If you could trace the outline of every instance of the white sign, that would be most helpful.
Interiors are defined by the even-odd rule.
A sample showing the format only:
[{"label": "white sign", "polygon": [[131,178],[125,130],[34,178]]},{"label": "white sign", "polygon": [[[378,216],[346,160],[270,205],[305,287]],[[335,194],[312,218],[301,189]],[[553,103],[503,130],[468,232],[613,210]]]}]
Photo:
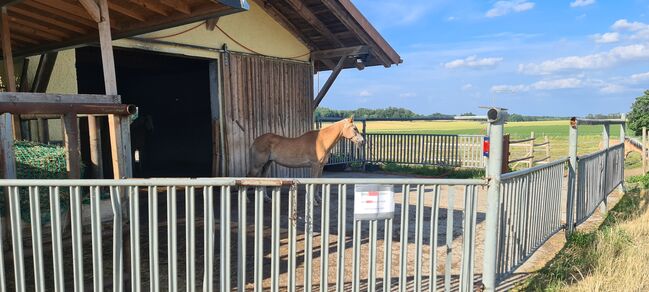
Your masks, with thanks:
[{"label": "white sign", "polygon": [[388,219],[393,218],[395,209],[394,194],[394,189],[393,185],[365,184],[356,184],[354,192],[354,216],[355,220],[367,220]]}]

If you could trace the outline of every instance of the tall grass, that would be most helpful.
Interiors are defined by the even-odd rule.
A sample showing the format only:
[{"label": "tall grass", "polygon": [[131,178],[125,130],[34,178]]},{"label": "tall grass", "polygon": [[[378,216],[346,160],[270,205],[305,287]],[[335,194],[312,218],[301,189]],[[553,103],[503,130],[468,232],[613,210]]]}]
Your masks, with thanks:
[{"label": "tall grass", "polygon": [[597,230],[590,232],[578,232],[573,235],[560,253],[544,268],[523,285],[519,290],[537,291],[649,291],[649,234],[649,212],[647,208],[649,197],[645,188],[649,186],[649,175],[631,180],[637,183],[609,213],[602,225]]}]

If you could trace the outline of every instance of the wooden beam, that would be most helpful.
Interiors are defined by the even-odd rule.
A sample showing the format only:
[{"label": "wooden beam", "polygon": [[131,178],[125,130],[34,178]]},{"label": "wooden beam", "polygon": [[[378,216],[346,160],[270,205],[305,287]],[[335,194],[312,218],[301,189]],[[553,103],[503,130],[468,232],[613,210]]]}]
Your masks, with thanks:
[{"label": "wooden beam", "polygon": [[66,103],[81,104],[85,103],[106,104],[116,104],[121,103],[119,95],[105,95],[83,94],[62,94],[40,93],[18,92],[0,92],[0,102],[23,103],[29,102],[40,103]]},{"label": "wooden beam", "polygon": [[185,1],[181,0],[160,0],[161,3],[175,10],[185,14],[191,14],[191,8]]},{"label": "wooden beam", "polygon": [[10,20],[14,23],[22,26],[31,28],[42,32],[46,34],[54,35],[61,38],[67,38],[71,36],[67,33],[53,28],[52,27],[40,24],[23,18],[10,16]]},{"label": "wooden beam", "polygon": [[313,60],[317,60],[337,58],[345,56],[354,56],[365,55],[369,54],[369,48],[366,46],[356,46],[350,47],[341,48],[326,50],[315,51],[311,53],[311,57]]},{"label": "wooden beam", "polygon": [[132,9],[131,7],[125,7],[120,4],[113,1],[112,1],[108,3],[109,7],[109,9],[114,11],[118,13],[142,22],[146,21],[146,17],[141,13]]},{"label": "wooden beam", "polygon": [[[37,0],[23,2],[25,6],[38,10],[52,14],[60,18],[83,26],[89,28],[96,29],[96,22],[85,17],[79,17],[70,11],[68,11],[61,7],[59,7],[52,3],[42,3]],[[40,12],[39,15],[43,15]]]},{"label": "wooden beam", "polygon": [[[130,177],[133,175],[132,170],[131,148],[130,141],[130,125],[126,116],[126,118],[115,115],[109,115],[109,132],[111,140],[111,149],[114,179]],[[99,24],[99,37],[105,87],[106,95],[117,95],[117,89],[114,58],[112,44],[112,39],[109,22],[110,20],[107,0],[98,0],[101,12],[102,20]]]},{"label": "wooden beam", "polygon": [[[32,92],[39,92],[43,93],[47,91],[52,72],[55,65],[58,54],[58,52],[53,52],[49,53],[41,54],[39,61],[34,78],[32,85]],[[30,98],[31,99],[25,99],[28,101],[35,100]]]},{"label": "wooden beam", "polygon": [[294,36],[300,40],[307,48],[312,51],[318,47],[309,39],[292,23],[281,13],[273,6],[271,2],[264,0],[254,0],[261,7],[276,21],[287,30]]},{"label": "wooden beam", "polygon": [[339,47],[343,47],[344,45],[326,26],[316,15],[314,15],[304,3],[303,1],[297,0],[287,0],[288,4],[303,18],[311,25],[321,34],[332,42]]},{"label": "wooden beam", "polygon": [[36,29],[20,25],[16,25],[12,27],[12,30],[19,33],[33,36],[50,41],[54,41],[58,42],[63,41],[63,38],[58,36],[52,35],[46,32]]},{"label": "wooden beam", "polygon": [[322,0],[322,2],[345,26],[349,30],[355,33],[357,38],[369,46],[376,55],[376,58],[386,67],[402,62],[399,56],[367,20],[349,0]]},{"label": "wooden beam", "polygon": [[346,56],[340,58],[337,64],[333,70],[331,74],[323,86],[318,93],[318,94],[314,101],[313,106],[314,111],[319,105],[334,82],[341,71],[343,67],[344,63],[347,58]]},{"label": "wooden beam", "polygon": [[13,15],[17,15],[23,19],[36,22],[37,21],[43,22],[49,25],[58,27],[66,30],[83,34],[87,33],[87,30],[79,26],[71,24],[67,22],[31,11],[15,6],[10,6],[9,10]]},{"label": "wooden beam", "polygon": [[29,64],[29,59],[27,58],[23,58],[21,72],[20,77],[19,79],[20,83],[18,87],[18,90],[23,91],[21,92],[29,91],[29,84],[27,76],[28,72]]},{"label": "wooden beam", "polygon": [[128,0],[131,2],[156,13],[162,16],[169,16],[169,14],[163,5],[156,1],[138,0]]},{"label": "wooden beam", "polygon": [[66,149],[66,161],[68,174],[68,178],[73,179],[77,179],[81,178],[80,176],[81,154],[80,156],[79,128],[77,118],[75,114],[71,113],[63,116],[64,141]]},{"label": "wooden beam", "polygon": [[220,18],[221,17],[214,17],[216,18],[211,18],[206,20],[206,29],[213,32],[216,27]]},{"label": "wooden beam", "polygon": [[99,9],[99,7],[96,2],[93,1],[95,0],[78,0],[85,9],[90,17],[96,22],[100,22],[101,21],[101,17]]}]

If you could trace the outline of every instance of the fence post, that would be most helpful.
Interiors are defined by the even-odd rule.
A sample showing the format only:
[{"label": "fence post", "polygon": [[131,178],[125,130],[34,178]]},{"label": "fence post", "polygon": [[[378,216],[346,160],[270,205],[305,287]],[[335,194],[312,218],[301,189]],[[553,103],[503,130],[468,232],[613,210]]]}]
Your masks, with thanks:
[{"label": "fence post", "polygon": [[647,171],[647,157],[646,153],[647,135],[647,129],[646,127],[642,127],[642,147],[641,151],[642,151],[641,155],[642,159],[642,169],[644,175]]},{"label": "fence post", "polygon": [[369,147],[369,142],[367,138],[366,131],[366,119],[365,117],[362,121],[362,135],[365,140],[365,142],[362,147],[363,147],[362,160],[362,167],[363,171],[367,171],[367,157],[369,157],[369,151],[372,149]]},{"label": "fence post", "polygon": [[535,137],[535,133],[532,131],[530,135],[530,146],[528,155],[530,157],[528,161],[528,168],[530,168],[534,166],[534,151]]},{"label": "fence post", "polygon": [[485,246],[483,264],[483,285],[486,292],[495,291],[497,280],[497,245],[500,193],[501,176],[503,152],[503,141],[504,125],[506,120],[507,114],[504,109],[499,109],[493,108],[488,111],[488,120],[490,124],[490,129],[489,134],[490,144],[488,164],[488,180],[489,180],[487,197],[488,203],[486,217],[486,224]]},{"label": "fence post", "polygon": [[574,224],[574,205],[576,196],[577,166],[577,156],[578,134],[578,127],[577,120],[574,116],[570,121],[569,134],[569,143],[568,147],[569,153],[569,163],[568,172],[569,170],[566,210],[566,239],[573,233],[575,225]]},{"label": "fence post", "polygon": [[610,136],[610,124],[604,124],[603,127],[602,138],[603,148],[607,150],[605,150],[605,155],[603,169],[602,190],[603,198],[602,202],[600,206],[600,213],[604,215],[607,211],[607,198],[608,194],[606,194],[607,189],[606,179],[607,175],[608,153],[609,144]]},{"label": "fence post", "polygon": [[545,147],[545,151],[546,155],[545,154],[546,160],[546,162],[550,162],[551,160],[551,151],[549,139],[547,135],[544,138]]},{"label": "fence post", "polygon": [[[625,148],[626,130],[625,132],[626,122],[626,114],[622,113],[621,116],[622,124],[620,124],[620,143],[622,144],[623,150],[622,152],[624,156],[625,151],[624,146]],[[622,162],[621,171],[622,181],[619,186],[619,191],[623,193],[625,193],[624,180],[624,159]]]}]

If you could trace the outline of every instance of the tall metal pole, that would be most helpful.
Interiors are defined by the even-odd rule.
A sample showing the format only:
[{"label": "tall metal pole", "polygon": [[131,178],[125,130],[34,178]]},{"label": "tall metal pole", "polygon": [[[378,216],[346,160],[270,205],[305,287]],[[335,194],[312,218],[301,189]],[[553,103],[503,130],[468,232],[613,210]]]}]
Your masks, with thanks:
[{"label": "tall metal pole", "polygon": [[646,153],[647,135],[647,129],[646,127],[642,127],[642,151],[641,155],[642,161],[642,169],[644,175],[647,171],[647,157]]},{"label": "tall metal pole", "polygon": [[566,210],[566,237],[567,239],[574,230],[574,206],[576,195],[577,156],[578,134],[578,127],[577,120],[574,116],[570,121],[569,134],[569,167],[568,186]]},{"label": "tall metal pole", "polygon": [[[602,140],[603,138],[602,143],[603,147],[606,151],[604,162],[603,170],[603,177],[606,178],[607,176],[608,152],[610,136],[610,124],[603,124]],[[601,214],[605,214],[607,211],[607,193],[602,196],[604,197],[600,206],[600,210]],[[608,188],[606,184],[606,179],[603,179],[602,192],[606,192]]]},{"label": "tall metal pole", "polygon": [[[625,121],[620,125],[620,143],[622,144],[623,150],[623,155],[625,152],[625,148],[624,150],[625,145],[626,133],[625,134],[626,120],[626,114],[622,113],[621,116],[621,120]],[[619,186],[619,190],[623,193],[625,192],[624,181],[624,179],[623,179]],[[624,178],[624,165],[621,166],[622,178],[623,178]],[[624,162],[621,163],[624,164]]]},{"label": "tall metal pole", "polygon": [[489,179],[487,198],[488,204],[486,218],[486,226],[485,245],[483,267],[483,282],[485,291],[495,291],[497,282],[496,280],[497,272],[497,254],[498,216],[500,200],[500,191],[503,150],[503,142],[504,126],[507,114],[505,110],[493,109],[489,109],[488,115],[490,126],[489,136],[490,142],[488,164],[488,181]]}]

